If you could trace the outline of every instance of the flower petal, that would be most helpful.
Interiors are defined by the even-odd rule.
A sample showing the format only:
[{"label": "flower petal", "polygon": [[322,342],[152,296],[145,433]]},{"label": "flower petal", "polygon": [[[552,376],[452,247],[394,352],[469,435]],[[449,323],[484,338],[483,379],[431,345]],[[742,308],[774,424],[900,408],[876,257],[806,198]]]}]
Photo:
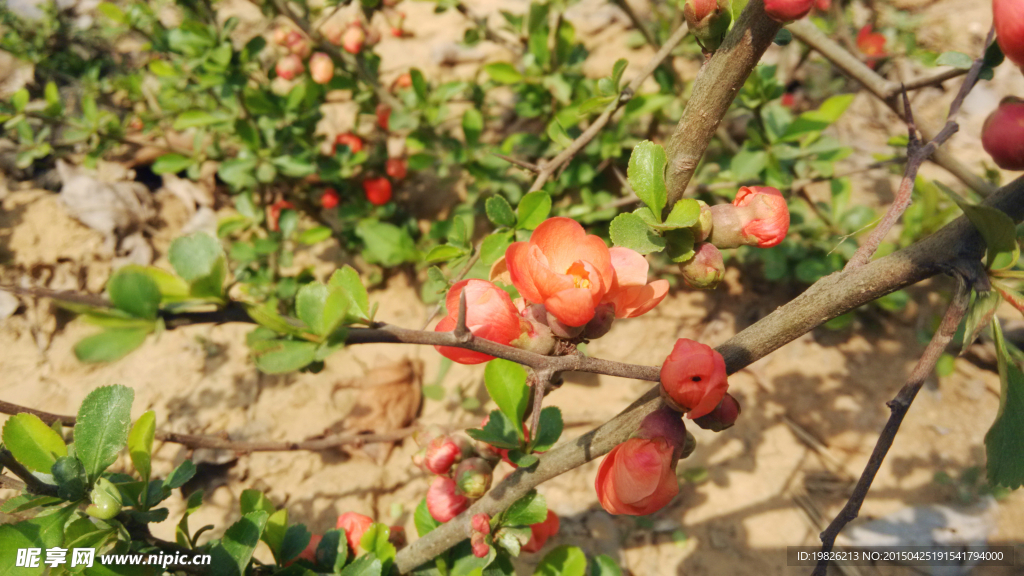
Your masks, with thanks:
[{"label": "flower petal", "polygon": [[631,318],[639,316],[649,311],[659,304],[667,295],[669,288],[668,280],[657,280],[649,284],[628,288],[622,291],[611,301],[615,308],[617,318]]},{"label": "flower petal", "polygon": [[614,270],[614,280],[610,292],[615,290],[632,286],[641,286],[646,284],[649,265],[644,256],[631,249],[620,247],[614,247],[609,250],[611,264]]},{"label": "flower petal", "polygon": [[585,288],[570,288],[555,293],[544,301],[545,306],[550,313],[563,323],[570,327],[582,326],[591,320],[595,314],[595,305],[593,296],[590,290]]},{"label": "flower petal", "polygon": [[554,217],[546,220],[535,229],[530,239],[530,243],[540,248],[547,258],[552,269],[559,273],[564,273],[572,263],[580,258],[578,251],[581,243],[587,235],[582,226],[574,220],[564,217]]}]

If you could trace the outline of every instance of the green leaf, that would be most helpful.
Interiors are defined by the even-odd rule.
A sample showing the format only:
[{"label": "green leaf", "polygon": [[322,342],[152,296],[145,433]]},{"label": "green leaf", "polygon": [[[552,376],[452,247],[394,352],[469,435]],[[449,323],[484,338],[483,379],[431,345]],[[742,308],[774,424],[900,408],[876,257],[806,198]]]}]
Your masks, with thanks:
[{"label": "green leaf", "polygon": [[821,104],[818,110],[808,111],[797,117],[786,129],[781,137],[782,141],[797,140],[806,134],[820,132],[838,120],[853,101],[855,94],[844,94],[831,97]]},{"label": "green leaf", "polygon": [[518,435],[513,424],[501,411],[496,410],[491,412],[488,423],[481,429],[469,429],[465,432],[474,439],[490,444],[499,448],[514,449],[519,447]]},{"label": "green leaf", "polygon": [[466,251],[461,248],[447,244],[434,246],[425,257],[425,261],[430,264],[448,261],[459,257],[465,255]]},{"label": "green leaf", "polygon": [[67,501],[78,501],[85,497],[88,479],[85,472],[83,464],[76,457],[68,456],[62,456],[56,461],[51,470],[51,474],[58,486],[58,496]]},{"label": "green leaf", "polygon": [[480,259],[482,263],[489,266],[505,255],[506,251],[512,241],[513,234],[510,230],[509,232],[492,234],[485,237],[482,242],[480,250]]},{"label": "green leaf", "polygon": [[111,20],[118,23],[123,24],[127,23],[127,19],[123,11],[117,6],[109,2],[102,2],[96,6],[96,10]]},{"label": "green leaf", "polygon": [[319,282],[311,282],[301,287],[296,295],[295,303],[297,316],[315,333],[322,336],[333,332],[340,324],[344,318],[349,306],[350,301],[341,287],[330,287]]},{"label": "green leaf", "polygon": [[280,169],[283,174],[295,178],[302,178],[314,174],[317,170],[317,166],[308,160],[294,156],[282,156],[272,159],[273,165]]},{"label": "green leaf", "polygon": [[41,574],[44,568],[45,552],[42,553],[38,569],[16,567],[17,553],[19,549],[30,548],[39,548],[46,549],[61,546],[64,542],[64,526],[77,509],[77,503],[72,503],[52,513],[21,522],[0,525],[0,576],[12,575]]},{"label": "green leaf", "polygon": [[563,422],[561,411],[556,407],[546,407],[541,410],[540,417],[540,429],[532,443],[532,451],[544,452],[550,449],[558,440],[563,430]]},{"label": "green leaf", "polygon": [[184,130],[189,128],[207,126],[230,121],[235,118],[230,112],[219,110],[211,112],[200,110],[195,110],[182,113],[177,116],[173,125],[173,130]]},{"label": "green leaf", "polygon": [[534,572],[534,576],[585,576],[587,563],[585,555],[579,547],[564,545],[554,549],[545,556]]},{"label": "green leaf", "polygon": [[484,121],[481,112],[475,108],[469,108],[464,113],[462,119],[462,124],[463,132],[467,145],[473,146],[478,143],[484,127]]},{"label": "green leaf", "polygon": [[171,490],[179,488],[191,479],[195,474],[197,470],[195,464],[190,460],[185,460],[174,469],[166,478],[163,483],[164,487]]},{"label": "green leaf", "polygon": [[518,468],[529,468],[535,465],[539,460],[538,456],[534,454],[529,454],[517,449],[509,450],[507,454],[508,459]]},{"label": "green leaf", "polygon": [[935,62],[936,66],[950,66],[956,68],[965,70],[970,69],[973,64],[973,59],[969,56],[961,52],[953,51],[947,51],[939,55]]},{"label": "green leaf", "polygon": [[257,182],[255,176],[255,172],[257,161],[253,158],[235,158],[221,162],[217,172],[218,176],[236,190],[256,187]]},{"label": "green leaf", "polygon": [[63,499],[54,497],[29,494],[21,494],[5,501],[0,507],[0,513],[9,514],[14,514],[42,506],[51,506],[59,502]]},{"label": "green leaf", "polygon": [[283,508],[279,510],[271,512],[261,538],[268,546],[277,559],[286,536],[288,525],[288,510]]},{"label": "green leaf", "polygon": [[659,221],[667,200],[667,191],[665,181],[665,171],[667,160],[664,149],[659,145],[645,140],[636,145],[631,154],[627,169],[627,178],[631,187],[637,195],[651,210]]},{"label": "green leaf", "polygon": [[573,142],[572,138],[568,136],[563,126],[555,119],[548,124],[547,131],[548,137],[555,143],[564,148],[569,147]]},{"label": "green leaf", "polygon": [[381,576],[383,568],[381,560],[370,554],[365,554],[355,560],[340,572],[340,576]]},{"label": "green leaf", "polygon": [[276,509],[272,502],[264,495],[262,491],[255,489],[247,489],[242,491],[239,499],[240,505],[240,512],[242,515],[261,510],[270,515],[274,513]]},{"label": "green leaf", "polygon": [[319,226],[303,231],[298,237],[298,241],[307,245],[314,245],[328,239],[332,236],[332,232],[331,228],[324,226]]},{"label": "green leaf", "polygon": [[137,317],[151,320],[156,318],[161,298],[160,290],[156,282],[148,275],[125,267],[115,272],[108,282],[107,287],[111,301],[115,307]]},{"label": "green leaf", "polygon": [[641,254],[645,254],[663,250],[666,245],[666,241],[652,231],[640,216],[634,213],[623,213],[616,217],[612,222],[609,229],[611,239],[616,246],[629,248]]},{"label": "green leaf", "polygon": [[425,498],[423,498],[416,507],[413,518],[417,533],[420,538],[421,538],[442,524],[434,519],[430,513],[427,507]]},{"label": "green leaf", "polygon": [[308,365],[314,361],[317,347],[315,343],[289,340],[274,339],[255,342],[250,344],[257,368],[268,374],[278,374],[296,371]]},{"label": "green leaf", "polygon": [[1001,301],[1000,294],[994,290],[985,292],[975,292],[964,322],[965,326],[963,343],[961,353],[962,354],[974,343],[983,328],[988,325]]},{"label": "green leaf", "polygon": [[141,415],[136,421],[127,438],[129,454],[134,467],[144,482],[149,482],[151,471],[151,458],[155,432],[155,411],[149,410]]},{"label": "green leaf", "polygon": [[309,545],[312,535],[305,525],[301,524],[287,526],[284,537],[280,545],[276,559],[279,564],[284,564],[294,559]]},{"label": "green leaf", "polygon": [[501,84],[516,84],[522,81],[523,77],[521,73],[517,71],[512,64],[504,62],[496,62],[484,66],[484,72],[488,74],[492,80]]},{"label": "green leaf", "polygon": [[122,267],[118,270],[132,271],[146,275],[153,280],[156,284],[160,293],[162,302],[173,302],[186,300],[190,297],[189,286],[181,278],[167,271],[151,266],[141,266],[130,264]]},{"label": "green leaf", "polygon": [[621,570],[617,563],[614,559],[607,555],[602,554],[594,557],[594,562],[592,566],[591,576],[622,576]]},{"label": "green leaf", "polygon": [[123,385],[112,385],[98,388],[89,393],[83,401],[77,415],[76,424],[73,431],[76,456],[82,461],[91,482],[116,461],[117,455],[127,444],[129,429],[131,424],[130,413],[135,391]]},{"label": "green leaf", "polygon": [[211,573],[226,576],[241,576],[246,574],[248,566],[256,546],[265,527],[268,517],[267,512],[260,510],[245,515],[238,521],[227,529],[219,544],[213,547],[211,551]]},{"label": "green leaf", "polygon": [[628,65],[628,60],[624,59],[619,59],[614,63],[611,78],[612,82],[617,90],[619,87],[622,76]]},{"label": "green leaf", "polygon": [[358,313],[362,319],[369,320],[370,316],[370,310],[367,291],[361,280],[357,271],[351,266],[347,264],[334,272],[328,282],[328,286],[340,288],[349,301],[348,314],[354,314]]},{"label": "green leaf", "polygon": [[213,272],[218,258],[224,255],[219,241],[205,232],[196,232],[185,236],[175,239],[170,246],[168,257],[172,266],[178,275],[188,282],[192,282],[209,275]]},{"label": "green leaf", "polygon": [[664,224],[666,228],[674,229],[691,227],[698,222],[700,215],[700,205],[695,199],[689,198],[678,200],[672,208],[669,215],[665,220]]},{"label": "green leaf", "polygon": [[491,397],[516,428],[519,438],[523,438],[522,420],[525,414],[530,393],[530,388],[526,383],[527,375],[525,369],[519,364],[505,359],[494,359],[487,363],[485,370],[485,385]]},{"label": "green leaf", "polygon": [[416,260],[418,256],[412,239],[406,230],[389,223],[364,218],[356,225],[355,234],[363,241],[364,247],[362,255],[368,262],[381,265],[385,267],[393,267],[408,261]]},{"label": "green leaf", "polygon": [[175,67],[163,60],[154,59],[149,62],[148,67],[153,74],[159,77],[169,78],[177,76],[179,73]]},{"label": "green leaf", "polygon": [[12,454],[16,460],[31,470],[49,474],[57,459],[67,455],[67,448],[61,436],[47,425],[37,415],[22,413],[10,417],[4,425],[2,431],[3,444]]},{"label": "green leaf", "polygon": [[505,514],[504,523],[513,526],[529,526],[545,521],[548,514],[545,497],[537,493],[536,490],[532,490],[516,501],[510,506]]},{"label": "green leaf", "polygon": [[979,205],[971,205],[959,195],[940,182],[935,182],[963,211],[966,216],[979,231],[986,243],[987,249],[987,266],[991,267],[997,256],[1003,253],[1010,254],[1012,260],[1007,267],[1012,266],[1019,255],[1019,246],[1016,240],[1016,227],[1014,221],[1005,213],[992,207]]},{"label": "green leaf", "polygon": [[985,436],[985,442],[987,458],[987,475],[990,483],[1012,489],[1018,489],[1024,482],[1024,445],[1021,441],[1024,436],[1024,374],[1013,361],[1009,360],[1004,339],[998,320],[993,319],[992,326],[996,342],[998,365],[1001,384],[1000,404],[996,419]]},{"label": "green leaf", "polygon": [[321,541],[317,547],[316,554],[317,564],[329,568],[331,572],[338,573],[346,563],[348,558],[348,547],[345,530],[341,529],[331,529],[324,534]]},{"label": "green leaf", "polygon": [[665,239],[667,240],[666,253],[673,262],[679,263],[684,262],[692,258],[694,254],[694,237],[691,229],[685,229],[671,230],[665,233]]},{"label": "green leaf", "polygon": [[110,329],[84,338],[75,344],[73,351],[77,359],[82,362],[91,363],[110,362],[120,359],[143,344],[147,336],[153,331],[155,328],[140,328]]},{"label": "green leaf", "polygon": [[543,191],[535,191],[527,194],[521,199],[517,208],[518,224],[518,229],[530,230],[534,229],[547,219],[551,209],[552,203],[550,195]]},{"label": "green leaf", "polygon": [[516,216],[507,200],[502,196],[496,195],[487,199],[485,203],[485,208],[487,216],[495,225],[510,228],[514,227],[517,221]]},{"label": "green leaf", "polygon": [[389,542],[390,534],[390,530],[386,525],[378,523],[373,523],[369,529],[364,533],[360,541],[360,546],[366,551],[374,556],[381,561],[381,569],[383,574],[390,574],[390,568],[394,561],[396,553],[394,545]]},{"label": "green leaf", "polygon": [[195,161],[194,159],[183,155],[173,153],[169,153],[161,156],[155,160],[151,168],[155,174],[166,174],[168,173],[175,174],[190,167]]}]

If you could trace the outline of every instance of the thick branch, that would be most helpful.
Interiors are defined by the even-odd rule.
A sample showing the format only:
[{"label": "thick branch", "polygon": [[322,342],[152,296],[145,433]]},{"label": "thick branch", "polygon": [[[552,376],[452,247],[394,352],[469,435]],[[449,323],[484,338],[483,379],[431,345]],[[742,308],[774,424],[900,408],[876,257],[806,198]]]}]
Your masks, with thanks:
[{"label": "thick branch", "polygon": [[724,116],[749,75],[782,26],[765,15],[763,2],[754,0],[747,5],[719,48],[705,64],[694,83],[691,96],[676,128],[667,145],[668,166],[667,173],[668,200],[666,211],[670,209],[683,195],[689,182]]},{"label": "thick branch", "polygon": [[[968,308],[971,283],[958,276],[959,286],[938,330],[934,335],[903,387],[894,399],[887,404],[891,411],[890,417],[882,431],[866,466],[847,503],[838,515],[821,534],[822,551],[826,553],[831,551],[840,532],[848,523],[856,518],[877,473],[894,440],[904,418],[917,394],[927,378],[933,371],[938,360],[953,337]],[[829,561],[820,561],[812,572],[812,576],[826,576]]]}]

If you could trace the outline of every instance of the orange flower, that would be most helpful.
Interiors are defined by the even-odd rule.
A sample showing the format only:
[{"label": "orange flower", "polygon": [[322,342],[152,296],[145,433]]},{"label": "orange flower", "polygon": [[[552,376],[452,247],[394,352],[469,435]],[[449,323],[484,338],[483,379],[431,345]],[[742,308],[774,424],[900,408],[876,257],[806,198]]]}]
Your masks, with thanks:
[{"label": "orange flower", "polygon": [[616,247],[609,250],[613,272],[611,287],[600,302],[614,305],[616,318],[630,318],[639,316],[649,311],[663,300],[668,292],[669,284],[667,280],[656,280],[648,284],[647,279],[649,264],[642,255],[628,248]]},{"label": "orange flower", "polygon": [[677,495],[679,490],[674,468],[674,448],[667,438],[657,437],[652,439],[632,438],[612,449],[601,464],[595,484],[596,491],[602,507],[611,514],[646,515],[658,511],[666,505]]},{"label": "orange flower", "polygon": [[883,34],[873,31],[873,28],[869,23],[860,29],[857,36],[856,43],[857,47],[864,55],[868,57],[869,65],[873,68],[879,59],[885,55],[886,38]]},{"label": "orange flower", "polygon": [[547,220],[538,226],[528,242],[515,242],[506,250],[506,264],[512,283],[526,300],[544,305],[549,313],[568,326],[582,326],[594,317],[596,307],[611,287],[615,276],[609,249],[599,237],[587,234],[579,223],[569,218],[555,217]]},{"label": "orange flower", "polygon": [[662,395],[673,408],[681,412],[686,412],[689,418],[697,418],[712,412],[724,397],[728,388],[726,366],[723,357],[710,346],[684,338],[677,341],[672,351],[663,364],[660,373]]},{"label": "orange flower", "polygon": [[[474,336],[502,344],[509,345],[522,334],[521,318],[508,293],[486,280],[470,279],[456,283],[447,294],[446,303],[448,315],[436,325],[435,332],[446,332],[454,330],[457,322],[459,306],[462,290],[466,291],[467,304],[466,325]],[[439,353],[456,362],[463,364],[477,364],[489,361],[494,357],[478,352],[449,346],[435,346]]]},{"label": "orange flower", "polygon": [[1024,0],[993,0],[993,11],[994,25],[996,29],[998,43],[1006,57],[1019,67],[1024,68]]},{"label": "orange flower", "polygon": [[337,522],[336,527],[345,530],[346,538],[351,551],[354,556],[359,549],[362,536],[373,524],[373,520],[367,516],[353,512],[348,512],[339,516]]},{"label": "orange flower", "polygon": [[520,548],[524,552],[537,552],[546,544],[547,540],[558,533],[560,526],[560,519],[553,511],[548,510],[546,519],[542,522],[530,526],[531,530],[531,537],[529,541]]}]

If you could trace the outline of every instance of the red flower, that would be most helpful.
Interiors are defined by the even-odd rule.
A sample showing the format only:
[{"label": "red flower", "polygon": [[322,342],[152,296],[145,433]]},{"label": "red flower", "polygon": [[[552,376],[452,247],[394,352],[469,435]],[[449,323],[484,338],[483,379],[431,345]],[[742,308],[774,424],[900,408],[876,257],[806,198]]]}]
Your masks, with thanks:
[{"label": "red flower", "polygon": [[344,50],[353,54],[357,54],[361,51],[366,40],[366,34],[361,25],[355,23],[350,26],[342,33],[341,40],[341,44]]},{"label": "red flower", "polygon": [[557,534],[560,527],[560,519],[554,512],[549,509],[545,521],[531,525],[531,537],[529,541],[520,548],[524,552],[537,552],[545,545],[549,538]]},{"label": "red flower", "polygon": [[405,178],[407,174],[407,160],[400,158],[391,158],[386,161],[385,170],[387,175],[396,180],[401,180]]},{"label": "red flower", "polygon": [[424,461],[424,466],[431,472],[435,474],[447,474],[456,461],[460,460],[462,455],[461,450],[457,444],[448,436],[441,436],[431,440],[426,449]]},{"label": "red flower", "polygon": [[600,302],[614,305],[615,318],[630,318],[639,316],[649,311],[663,300],[667,294],[669,287],[668,280],[656,280],[648,284],[647,279],[649,264],[642,255],[628,248],[616,247],[609,250],[613,273],[611,286]]},{"label": "red flower", "polygon": [[868,65],[873,68],[879,59],[885,55],[886,37],[882,34],[877,32],[873,32],[873,28],[869,23],[859,30],[856,41],[857,47],[868,59]]},{"label": "red flower", "polygon": [[392,186],[390,181],[383,177],[364,180],[362,183],[367,200],[373,204],[379,206],[386,204],[392,198]]},{"label": "red flower", "polygon": [[677,341],[671,353],[662,365],[660,376],[663,397],[676,410],[687,413],[688,418],[696,418],[712,412],[725,395],[728,387],[725,361],[720,353],[707,345],[683,338]]},{"label": "red flower", "polygon": [[741,187],[733,203],[735,207],[744,208],[752,207],[756,218],[748,220],[742,228],[743,234],[757,239],[757,246],[763,248],[773,247],[781,243],[787,234],[790,221],[790,217],[786,201],[778,189],[766,186],[757,186],[753,187]]},{"label": "red flower", "polygon": [[480,558],[486,558],[490,552],[490,546],[487,544],[485,535],[480,533],[472,533],[470,539],[472,552],[475,557]]},{"label": "red flower", "polygon": [[457,494],[455,481],[445,476],[437,476],[429,487],[426,497],[428,511],[435,520],[442,523],[446,523],[468,508],[471,503],[467,497]]},{"label": "red flower", "polygon": [[[456,283],[449,291],[446,298],[447,316],[436,325],[435,332],[446,332],[454,330],[457,322],[460,298],[465,289],[467,302],[466,325],[474,336],[502,344],[509,345],[522,334],[521,318],[508,293],[486,280],[470,279]],[[494,359],[490,356],[479,352],[454,347],[436,346],[437,351],[449,359],[462,364],[478,364]]]},{"label": "red flower", "polygon": [[334,209],[339,203],[339,196],[335,189],[329,188],[324,191],[321,197],[321,204],[326,209]]},{"label": "red flower", "polygon": [[[392,86],[392,89],[397,88],[407,88],[412,87],[412,81],[411,74],[407,72],[402,74],[398,77],[397,77]],[[402,33],[399,29],[399,35]]]},{"label": "red flower", "polygon": [[316,52],[311,57],[309,63],[311,77],[315,83],[324,84],[330,82],[334,75],[334,63],[328,55],[322,52]]},{"label": "red flower", "polygon": [[363,150],[364,144],[362,140],[356,135],[352,133],[341,133],[336,136],[335,143],[336,146],[341,145],[349,146],[348,147],[352,154],[358,153]]},{"label": "red flower", "polygon": [[537,227],[528,242],[515,242],[506,250],[506,263],[512,283],[527,301],[544,305],[549,313],[568,326],[582,326],[594,317],[595,309],[612,286],[614,271],[609,250],[601,238],[586,233],[580,224],[569,218],[557,217],[548,219]]},{"label": "red flower", "polygon": [[784,23],[800,19],[806,16],[811,10],[814,0],[765,0],[765,11],[768,16],[778,22]]},{"label": "red flower", "polygon": [[674,468],[674,448],[666,438],[659,437],[652,439],[632,438],[612,449],[601,464],[595,486],[601,506],[611,514],[646,515],[660,510],[674,498],[679,490]]},{"label": "red flower", "polygon": [[1024,0],[993,0],[993,14],[998,43],[1006,57],[1024,70]]},{"label": "red flower", "polygon": [[485,513],[472,515],[471,522],[472,530],[483,535],[489,535],[491,531],[490,522],[490,516]]},{"label": "red flower", "polygon": [[998,107],[985,121],[982,132],[982,143],[985,150],[999,167],[1008,170],[1020,171],[1024,169],[1024,100],[1012,97],[1008,97],[1003,100]]},{"label": "red flower", "polygon": [[283,209],[294,209],[294,206],[289,202],[285,200],[279,200],[267,208],[267,216],[268,228],[272,231],[279,231],[279,222],[280,214]]},{"label": "red flower", "polygon": [[389,120],[392,108],[382,103],[377,105],[376,110],[377,121],[379,126],[385,131],[389,131]]},{"label": "red flower", "polygon": [[373,521],[370,517],[360,514],[352,512],[348,512],[339,516],[337,522],[336,527],[345,530],[346,538],[353,555],[359,550],[361,539],[364,534],[372,525]]},{"label": "red flower", "polygon": [[305,69],[301,58],[298,55],[290,54],[278,60],[275,69],[278,76],[287,80],[291,80],[303,73]]}]

